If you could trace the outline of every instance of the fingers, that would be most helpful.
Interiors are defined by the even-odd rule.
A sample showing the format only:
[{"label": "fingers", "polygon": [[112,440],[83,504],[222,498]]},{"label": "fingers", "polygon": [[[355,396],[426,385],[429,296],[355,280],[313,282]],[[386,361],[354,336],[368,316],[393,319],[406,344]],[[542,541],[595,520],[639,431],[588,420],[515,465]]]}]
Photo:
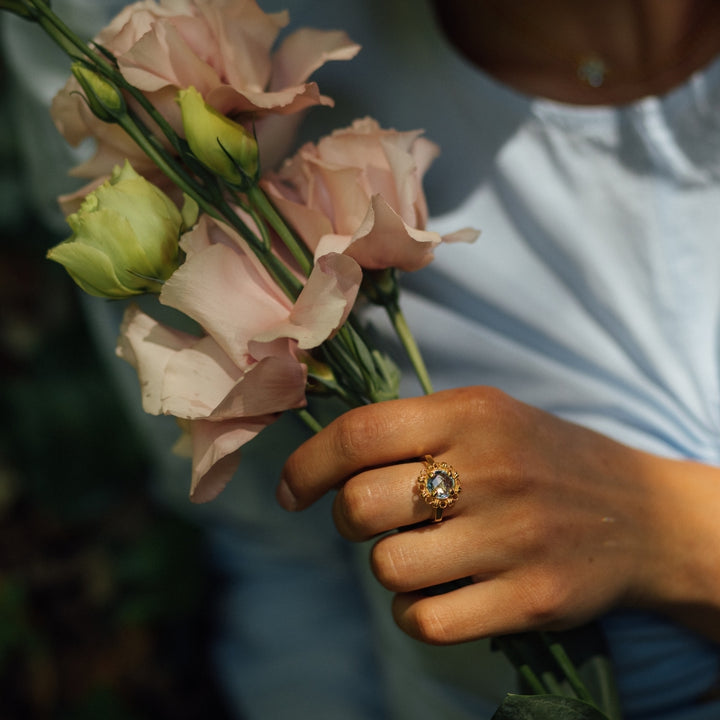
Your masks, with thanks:
[{"label": "fingers", "polygon": [[333,509],[334,521],[339,532],[347,539],[358,542],[364,541],[387,531],[425,521],[431,517],[431,509],[422,499],[417,489],[417,478],[423,466],[418,462],[409,462],[398,465],[367,471],[351,477],[339,490],[334,502]]},{"label": "fingers", "polygon": [[385,536],[374,545],[371,558],[373,573],[381,584],[391,591],[403,593],[424,589],[472,577],[476,579],[493,577],[507,569],[511,559],[500,545],[491,541],[472,518],[458,516],[446,521],[426,524],[408,531]]},{"label": "fingers", "polygon": [[[332,488],[338,488],[333,510],[336,526],[347,539],[360,542],[382,534],[372,553],[373,572],[384,586],[399,594],[395,603],[396,621],[407,633],[426,642],[442,644],[534,629],[553,629],[578,624],[619,602],[636,573],[636,553],[627,551],[644,543],[635,529],[646,494],[623,479],[636,475],[636,456],[610,440],[518,402],[489,388],[465,388],[418,398],[380,403],[350,411],[300,447],[288,460],[277,498],[286,509],[302,510]],[[432,509],[421,499],[417,481],[424,466],[419,459],[427,454],[453,465],[459,474],[463,494],[444,511],[442,523],[431,523]],[[472,585],[430,597],[426,589],[470,577]],[[595,586],[588,579],[602,575],[603,582]]]},{"label": "fingers", "polygon": [[424,399],[388,401],[358,408],[344,414],[294,452],[287,461],[277,495],[281,505],[289,510],[299,510],[313,503],[325,493],[359,472],[372,467],[405,462],[437,449],[426,446],[434,434],[427,427],[426,404],[432,400]]},{"label": "fingers", "polygon": [[412,637],[430,644],[441,645],[535,630],[557,630],[579,625],[588,620],[591,613],[584,612],[582,607],[577,607],[574,613],[568,613],[566,593],[539,573],[537,579],[528,573],[519,578],[509,574],[467,585],[443,594],[428,596],[422,593],[396,594],[393,604],[393,615],[398,626]]},{"label": "fingers", "polygon": [[[359,473],[348,480],[340,488],[334,502],[333,510],[336,527],[343,536],[352,541],[363,541],[390,530],[427,522],[434,517],[434,508],[423,499],[418,480],[422,478],[424,484],[427,478],[426,464],[415,461],[386,466]],[[452,502],[443,511],[443,519],[450,519],[456,514],[458,507]],[[460,499],[471,498],[476,493],[471,490]]]},{"label": "fingers", "polygon": [[[443,391],[422,397],[382,402],[351,410],[338,418],[295,451],[287,461],[277,495],[279,503],[288,510],[300,510],[310,505],[330,489],[338,487],[350,477],[364,470],[411,461],[428,453],[441,460],[443,454],[453,454],[449,461],[453,462],[460,473],[464,472],[463,463],[453,450],[461,448],[466,458],[474,452],[478,442],[478,428],[490,429],[486,418],[493,416],[501,419],[503,423],[511,423],[518,414],[518,403],[493,388],[474,387]],[[487,432],[482,436],[488,448],[493,449]],[[495,431],[495,440],[504,438],[506,433]]]}]

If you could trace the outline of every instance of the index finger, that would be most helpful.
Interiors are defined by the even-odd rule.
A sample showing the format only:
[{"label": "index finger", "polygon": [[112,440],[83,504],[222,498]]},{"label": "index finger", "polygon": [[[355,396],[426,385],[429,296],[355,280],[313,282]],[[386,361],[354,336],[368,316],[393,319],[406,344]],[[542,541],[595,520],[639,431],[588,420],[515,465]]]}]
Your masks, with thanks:
[{"label": "index finger", "polygon": [[392,400],[365,406],[348,411],[298,448],[287,460],[277,492],[278,503],[287,510],[300,510],[310,505],[331,489],[338,486],[354,474],[373,467],[407,461],[436,450],[428,446],[433,436],[428,430],[427,405],[429,398],[415,398],[407,400]]}]

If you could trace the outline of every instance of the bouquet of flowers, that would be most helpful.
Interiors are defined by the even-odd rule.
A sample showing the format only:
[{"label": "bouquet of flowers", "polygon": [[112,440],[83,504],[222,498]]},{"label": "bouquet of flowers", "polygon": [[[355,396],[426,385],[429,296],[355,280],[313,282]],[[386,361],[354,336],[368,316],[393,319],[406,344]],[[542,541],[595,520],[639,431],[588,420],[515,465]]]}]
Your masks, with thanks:
[{"label": "bouquet of flowers", "polygon": [[[349,407],[398,397],[399,372],[389,356],[371,344],[357,308],[367,302],[384,306],[425,392],[433,388],[400,308],[397,271],[414,271],[429,263],[439,242],[473,241],[478,233],[469,227],[443,237],[426,229],[428,212],[421,182],[438,149],[419,132],[384,129],[368,117],[304,147],[281,163],[304,109],[333,103],[307,78],[325,62],[352,58],[360,48],[343,32],[297,29],[276,48],[277,33],[288,23],[287,13],[265,14],[253,0],[142,0],[126,7],[89,45],[81,41],[51,10],[46,0],[0,0],[0,7],[38,24],[72,59],[72,77],[53,102],[52,113],[59,130],[71,145],[91,136],[96,143],[94,156],[73,171],[90,182],[79,192],[61,199],[73,235],[49,251],[84,291],[100,297],[123,298],[150,293],[191,321],[183,330],[161,322],[132,303],[126,308],[116,352],[136,369],[146,412],[176,416],[183,434],[176,448],[192,456],[191,500],[201,503],[216,498],[236,471],[242,447],[286,411],[294,412],[315,431],[321,426],[308,409],[308,395],[334,395]],[[547,717],[602,718],[559,643],[548,636],[499,640],[499,645],[516,665],[535,696],[509,696],[496,718]]]}]

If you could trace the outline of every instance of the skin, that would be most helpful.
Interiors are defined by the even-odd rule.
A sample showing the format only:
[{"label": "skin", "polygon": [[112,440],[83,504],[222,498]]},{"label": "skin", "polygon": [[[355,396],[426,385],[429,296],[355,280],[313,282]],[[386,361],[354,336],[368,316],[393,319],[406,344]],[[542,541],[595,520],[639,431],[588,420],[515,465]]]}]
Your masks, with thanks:
[{"label": "skin", "polygon": [[[449,38],[468,59],[503,82],[525,93],[582,105],[627,103],[649,94],[665,93],[712,60],[720,47],[720,5],[714,0],[604,0],[600,2],[579,2],[573,0],[448,0],[436,3],[438,19]],[[602,88],[592,88],[578,81],[576,71],[578,59],[589,54],[597,54],[607,61],[610,71]]]},{"label": "skin", "polygon": [[[378,581],[396,594],[392,611],[398,625],[412,636],[429,643],[444,644],[527,630],[574,627],[615,607],[639,607],[659,612],[720,643],[720,469],[686,461],[671,460],[641,452],[520,402],[490,387],[470,387],[365,407],[348,412],[300,447],[287,461],[277,498],[287,510],[302,510],[330,491],[335,491],[334,518],[340,534],[355,542],[377,537],[371,563]],[[720,4],[703,0],[606,0],[598,17],[598,4],[564,0],[505,0],[506,5],[529,20],[522,35],[486,30],[493,27],[494,0],[446,0],[438,6],[445,32],[474,63],[521,90],[568,102],[591,104],[623,102],[671,88],[720,52]],[[426,453],[455,466],[463,483],[460,500],[445,512],[442,523],[430,523],[431,510],[413,490]],[[568,80],[566,64],[558,60],[584,47],[600,51],[625,82],[589,89]],[[553,36],[562,53],[542,61],[542,41],[555,26],[565,30]],[[470,579],[464,586],[437,595],[424,590],[449,581]]]},{"label": "skin", "polygon": [[[355,542],[383,535],[372,548],[372,568],[379,582],[396,593],[393,611],[397,624],[413,637],[437,645],[533,629],[560,629],[578,625],[618,605],[658,609],[720,642],[720,531],[716,520],[720,506],[720,471],[694,463],[663,459],[638,451],[522,403],[491,387],[473,387],[441,392],[426,397],[381,403],[348,412],[306,443],[288,459],[278,491],[278,502],[288,510],[303,510],[330,490],[337,490],[333,515],[340,534]],[[442,523],[427,523],[432,511],[413,490],[426,452],[439,461],[451,462],[461,477],[462,489],[458,502],[445,511]],[[426,595],[422,589],[469,577],[470,585],[439,595]]]}]

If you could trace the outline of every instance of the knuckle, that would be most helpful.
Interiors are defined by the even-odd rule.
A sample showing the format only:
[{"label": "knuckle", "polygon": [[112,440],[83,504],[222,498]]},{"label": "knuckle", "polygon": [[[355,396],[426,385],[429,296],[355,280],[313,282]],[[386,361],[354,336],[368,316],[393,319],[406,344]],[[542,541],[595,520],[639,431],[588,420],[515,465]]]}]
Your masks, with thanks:
[{"label": "knuckle", "polygon": [[414,607],[411,619],[412,631],[415,637],[423,642],[433,645],[444,645],[452,642],[453,636],[449,626],[449,620],[445,613],[441,611],[441,607],[438,603],[428,602],[419,602]]},{"label": "knuckle", "polygon": [[335,421],[335,442],[338,453],[343,457],[360,466],[369,453],[383,436],[384,432],[382,423],[378,421],[377,413],[372,412],[372,408],[361,408],[356,411],[351,411],[341,416]]},{"label": "knuckle", "polygon": [[286,461],[283,468],[282,477],[295,496],[300,496],[303,492],[308,480],[307,469],[306,465],[300,457],[298,457],[297,453],[293,453]]},{"label": "knuckle", "polygon": [[373,534],[371,521],[374,516],[377,501],[375,495],[370,487],[356,479],[350,479],[339,492],[336,499],[336,519],[342,533],[350,539],[365,539]]},{"label": "knuckle", "polygon": [[461,419],[466,427],[480,427],[484,428],[483,441],[483,454],[489,466],[493,468],[493,475],[497,478],[499,489],[505,488],[513,492],[521,491],[527,488],[526,480],[532,478],[536,461],[531,441],[533,434],[533,416],[528,414],[527,407],[498,388],[483,386],[476,386],[463,389],[465,402],[457,405],[465,415]]},{"label": "knuckle", "polygon": [[473,386],[473,387],[461,389],[467,402],[465,403],[466,411],[474,417],[490,416],[494,418],[506,416],[511,410],[516,403],[508,394],[497,388],[489,386]]},{"label": "knuckle", "polygon": [[377,542],[371,553],[371,563],[373,574],[384,587],[394,592],[405,592],[415,588],[409,578],[412,576],[413,564],[411,560],[403,549],[389,543],[390,537]]},{"label": "knuckle", "polygon": [[524,558],[525,562],[538,561],[548,557],[552,551],[552,544],[546,522],[540,520],[537,513],[523,512],[516,512],[512,520],[512,536],[507,539],[507,546],[515,556]]},{"label": "knuckle", "polygon": [[567,586],[555,572],[547,569],[540,569],[525,578],[521,590],[521,605],[527,627],[538,629],[550,629],[561,625],[566,611],[569,592]]},{"label": "knuckle", "polygon": [[493,490],[502,496],[520,498],[531,494],[535,485],[534,475],[521,450],[516,450],[512,452],[497,453],[492,465],[493,471],[489,480],[493,483]]}]

